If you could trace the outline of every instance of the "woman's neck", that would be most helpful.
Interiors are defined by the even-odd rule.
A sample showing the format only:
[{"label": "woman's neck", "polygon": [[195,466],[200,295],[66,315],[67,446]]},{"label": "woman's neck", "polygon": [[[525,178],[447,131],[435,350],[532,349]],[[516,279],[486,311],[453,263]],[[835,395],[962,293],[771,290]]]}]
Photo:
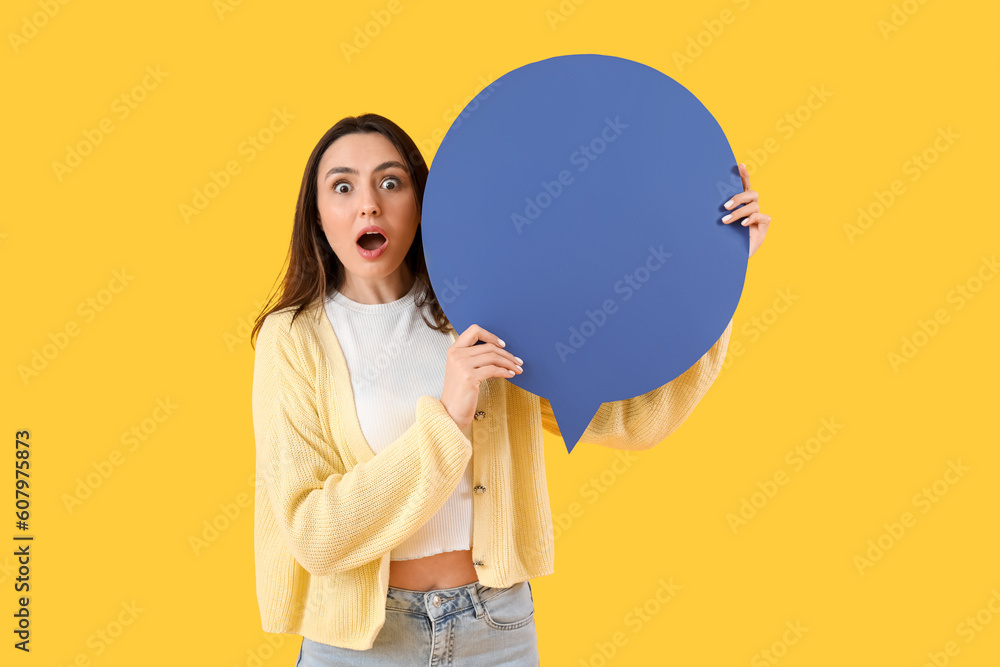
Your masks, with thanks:
[{"label": "woman's neck", "polygon": [[349,274],[339,291],[345,296],[353,301],[364,304],[377,304],[393,302],[405,296],[413,287],[415,280],[415,275],[407,270],[381,279],[372,280],[358,278]]}]

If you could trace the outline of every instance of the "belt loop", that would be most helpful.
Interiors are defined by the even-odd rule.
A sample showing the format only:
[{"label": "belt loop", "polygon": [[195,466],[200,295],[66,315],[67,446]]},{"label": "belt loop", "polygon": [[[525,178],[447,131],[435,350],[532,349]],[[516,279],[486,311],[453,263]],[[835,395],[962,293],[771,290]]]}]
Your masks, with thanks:
[{"label": "belt loop", "polygon": [[479,595],[479,587],[482,585],[477,582],[475,582],[469,587],[469,591],[476,613],[477,620],[483,617],[484,610],[482,602]]}]

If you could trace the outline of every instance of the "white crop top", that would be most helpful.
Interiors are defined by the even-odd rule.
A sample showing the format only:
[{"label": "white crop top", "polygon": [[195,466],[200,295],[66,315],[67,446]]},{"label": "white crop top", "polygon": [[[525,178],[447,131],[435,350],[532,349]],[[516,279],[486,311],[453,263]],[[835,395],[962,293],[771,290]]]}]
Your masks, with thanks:
[{"label": "white crop top", "polygon": [[[424,322],[414,302],[424,286],[421,280],[415,280],[413,286],[405,296],[393,302],[378,304],[360,304],[335,291],[325,300],[325,309],[346,359],[360,425],[366,440],[376,455],[402,435],[415,421],[415,407],[420,396],[428,395],[441,399],[447,350],[453,344],[449,334],[432,329]],[[471,549],[472,540],[472,464],[471,458],[463,478],[440,510],[415,532],[390,552],[390,560],[414,559],[447,551]],[[462,429],[467,438],[472,439],[472,425]],[[426,306],[424,312],[428,320],[434,322]]]}]

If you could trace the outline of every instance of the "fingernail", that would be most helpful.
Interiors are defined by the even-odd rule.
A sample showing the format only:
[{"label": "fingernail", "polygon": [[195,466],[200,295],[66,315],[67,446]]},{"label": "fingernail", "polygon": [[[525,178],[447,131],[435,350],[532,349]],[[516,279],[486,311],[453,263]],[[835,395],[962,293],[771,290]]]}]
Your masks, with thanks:
[{"label": "fingernail", "polygon": [[514,356],[514,358],[518,365],[523,365],[523,360],[516,356]]},{"label": "fingernail", "polygon": [[499,343],[501,347],[505,347],[506,344],[505,343],[502,339],[498,339]]},{"label": "fingernail", "polygon": [[748,220],[744,220],[741,224],[744,226],[746,226],[747,225],[749,221]]},{"label": "fingernail", "polygon": [[722,218],[722,221],[725,222],[729,220],[732,216],[732,214],[728,214]]},{"label": "fingernail", "polygon": [[724,207],[728,209],[729,208],[732,206],[733,202],[731,199],[724,204]]}]

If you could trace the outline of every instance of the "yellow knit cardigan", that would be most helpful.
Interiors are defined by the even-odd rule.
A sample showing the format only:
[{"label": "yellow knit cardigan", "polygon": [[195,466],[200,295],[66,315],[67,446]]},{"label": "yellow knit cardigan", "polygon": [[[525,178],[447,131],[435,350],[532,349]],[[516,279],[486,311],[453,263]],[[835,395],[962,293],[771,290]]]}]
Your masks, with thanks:
[{"label": "yellow knit cardigan", "polygon": [[[477,410],[486,413],[472,423],[475,449],[437,398],[427,395],[418,398],[413,426],[377,455],[366,442],[357,417],[347,363],[319,298],[293,319],[291,307],[267,315],[256,340],[252,388],[252,411],[256,453],[254,539],[257,598],[264,632],[298,634],[325,644],[359,650],[369,649],[384,623],[389,573],[389,553],[435,514],[457,486],[471,457],[474,483],[486,489],[473,495],[473,559],[482,585],[501,587],[554,572],[554,542],[543,455],[543,429],[560,435],[549,402],[501,378],[489,378],[481,383]],[[580,441],[626,450],[649,449],[681,426],[722,369],[733,321],[703,357],[673,381],[638,397],[602,404]]]}]

